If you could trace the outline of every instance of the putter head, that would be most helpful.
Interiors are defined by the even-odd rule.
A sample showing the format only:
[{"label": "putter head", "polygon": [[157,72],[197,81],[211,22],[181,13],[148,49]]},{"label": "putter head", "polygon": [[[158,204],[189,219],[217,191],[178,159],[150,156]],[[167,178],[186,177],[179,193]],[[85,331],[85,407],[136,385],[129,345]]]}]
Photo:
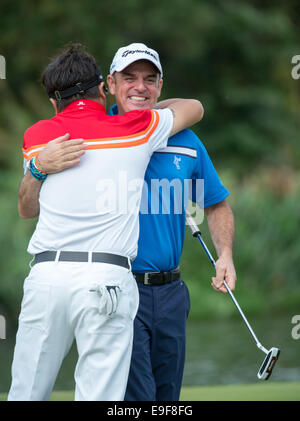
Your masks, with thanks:
[{"label": "putter head", "polygon": [[269,351],[262,364],[257,374],[257,377],[262,380],[267,380],[270,376],[274,367],[275,364],[279,357],[280,351],[278,348],[272,347]]}]

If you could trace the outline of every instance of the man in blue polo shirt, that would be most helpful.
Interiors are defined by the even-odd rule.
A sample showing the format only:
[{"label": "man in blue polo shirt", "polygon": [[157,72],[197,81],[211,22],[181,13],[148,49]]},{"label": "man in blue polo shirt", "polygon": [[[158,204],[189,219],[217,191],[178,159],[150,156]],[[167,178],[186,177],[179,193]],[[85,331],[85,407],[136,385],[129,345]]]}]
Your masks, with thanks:
[{"label": "man in blue polo shirt", "polygon": [[[204,208],[211,234],[218,256],[216,264],[216,275],[211,283],[214,289],[226,293],[226,289],[221,285],[224,278],[229,284],[231,289],[234,289],[236,277],[232,256],[232,251],[234,232],[234,222],[232,212],[226,200],[229,193],[222,184],[203,144],[191,130],[187,129],[170,138],[167,147],[153,154],[146,171],[143,199],[140,214],[140,231],[137,256],[131,265],[139,287],[140,303],[134,326],[134,341],[132,359],[125,400],[142,401],[175,401],[179,399],[183,373],[185,356],[186,321],[190,306],[189,293],[178,268],[184,242],[185,224],[186,189],[188,184],[192,184],[192,200]],[[109,110],[112,115],[124,113],[134,109],[153,108],[160,94],[162,86],[162,70],[158,54],[143,44],[132,44],[118,50],[112,62],[107,80],[110,92],[115,96],[117,104]],[[132,63],[124,68],[123,61],[130,54]],[[148,55],[148,61],[142,61],[145,51]],[[204,180],[204,195],[200,188]],[[167,186],[165,192],[160,186]]]},{"label": "man in blue polo shirt", "polygon": [[[234,222],[232,212],[226,200],[229,193],[222,184],[203,144],[191,130],[185,130],[168,139],[167,147],[153,154],[147,168],[140,216],[140,232],[137,257],[132,264],[140,294],[140,303],[134,326],[134,340],[130,371],[125,400],[142,401],[179,401],[185,357],[186,320],[189,312],[190,304],[188,288],[180,276],[179,264],[184,242],[185,224],[186,188],[191,185],[191,199],[204,209],[211,235],[218,257],[216,264],[216,275],[212,279],[212,286],[216,291],[227,292],[222,284],[225,279],[232,290],[235,286],[236,276],[232,256],[232,251],[234,232]],[[161,92],[163,81],[163,73],[157,52],[142,44],[132,44],[118,50],[113,60],[107,80],[110,92],[116,99],[116,105],[111,108],[110,114],[123,114],[128,111],[155,107]],[[79,140],[74,140],[68,146],[67,135],[51,142],[39,156],[43,167],[52,172],[58,172],[78,164],[84,149]],[[201,188],[204,184],[204,195]]]}]

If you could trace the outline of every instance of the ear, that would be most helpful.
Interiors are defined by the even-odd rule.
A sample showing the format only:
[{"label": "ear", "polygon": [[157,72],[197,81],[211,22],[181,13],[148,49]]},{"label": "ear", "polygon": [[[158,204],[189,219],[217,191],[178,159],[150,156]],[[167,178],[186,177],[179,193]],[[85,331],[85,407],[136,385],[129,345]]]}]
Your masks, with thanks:
[{"label": "ear", "polygon": [[101,82],[98,86],[99,96],[98,102],[104,106],[105,109],[106,107],[106,89],[104,83],[105,82]]},{"label": "ear", "polygon": [[98,86],[99,92],[100,97],[102,101],[106,101],[106,89],[104,83],[105,82],[101,82]]},{"label": "ear", "polygon": [[109,93],[112,95],[115,95],[116,91],[116,84],[115,77],[109,74],[107,77],[107,84],[109,89]]},{"label": "ear", "polygon": [[56,101],[52,98],[50,98],[50,101],[52,104],[56,114],[58,114],[58,109]]}]

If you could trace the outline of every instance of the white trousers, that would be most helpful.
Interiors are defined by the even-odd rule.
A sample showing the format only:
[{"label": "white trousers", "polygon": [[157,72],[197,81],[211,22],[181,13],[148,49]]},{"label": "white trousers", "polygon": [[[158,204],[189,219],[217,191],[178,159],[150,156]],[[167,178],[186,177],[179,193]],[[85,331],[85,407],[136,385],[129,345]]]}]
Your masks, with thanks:
[{"label": "white trousers", "polygon": [[[75,373],[75,400],[106,401],[119,401],[124,399],[131,357],[133,333],[133,321],[137,311],[139,298],[136,282],[130,270],[114,265],[99,263],[45,262],[34,265],[24,283],[24,291],[12,367],[12,383],[8,397],[9,401],[33,401],[48,400],[51,393],[62,362],[75,339],[77,344],[78,358]],[[96,285],[101,288],[112,287],[118,292],[118,303],[115,313],[110,306],[99,309],[101,294],[95,290]]]}]

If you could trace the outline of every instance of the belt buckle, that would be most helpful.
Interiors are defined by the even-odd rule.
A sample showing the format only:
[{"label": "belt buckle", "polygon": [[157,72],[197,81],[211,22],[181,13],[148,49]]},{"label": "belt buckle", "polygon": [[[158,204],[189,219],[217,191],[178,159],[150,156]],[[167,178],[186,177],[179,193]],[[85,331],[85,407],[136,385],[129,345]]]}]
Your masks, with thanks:
[{"label": "belt buckle", "polygon": [[149,273],[145,273],[144,276],[144,283],[145,285],[149,285],[150,284],[149,279]]}]

